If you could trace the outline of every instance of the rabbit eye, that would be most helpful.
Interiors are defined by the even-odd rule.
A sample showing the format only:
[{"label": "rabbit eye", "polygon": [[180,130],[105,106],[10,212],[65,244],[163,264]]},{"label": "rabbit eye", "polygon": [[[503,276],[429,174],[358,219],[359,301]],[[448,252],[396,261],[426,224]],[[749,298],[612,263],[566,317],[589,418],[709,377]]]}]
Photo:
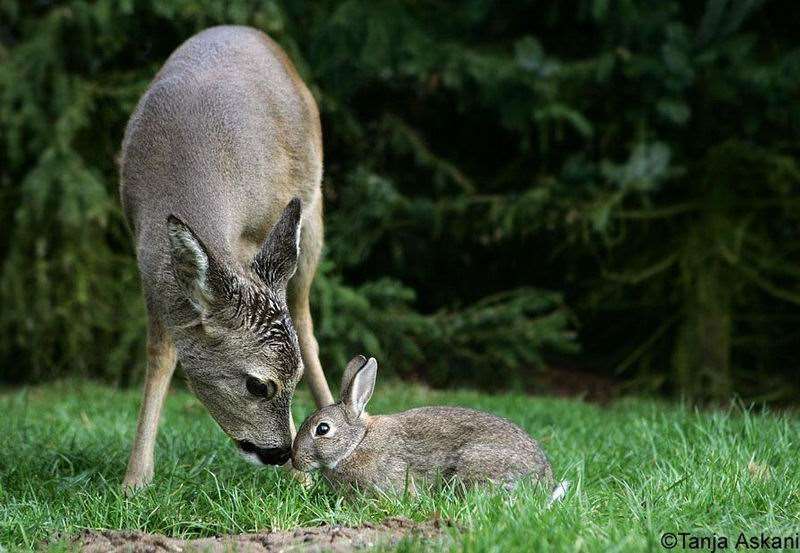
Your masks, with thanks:
[{"label": "rabbit eye", "polygon": [[269,399],[274,396],[277,390],[276,384],[271,380],[263,381],[249,375],[246,380],[246,387],[249,393],[254,396]]},{"label": "rabbit eye", "polygon": [[316,428],[315,433],[318,436],[323,436],[327,434],[329,432],[330,428],[328,424],[323,422],[319,424]]}]

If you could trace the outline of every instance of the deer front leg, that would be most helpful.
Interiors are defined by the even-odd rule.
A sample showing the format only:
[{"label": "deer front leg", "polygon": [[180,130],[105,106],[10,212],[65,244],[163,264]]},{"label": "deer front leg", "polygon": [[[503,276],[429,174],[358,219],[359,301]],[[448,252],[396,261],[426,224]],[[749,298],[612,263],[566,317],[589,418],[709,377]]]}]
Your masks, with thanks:
[{"label": "deer front leg", "polygon": [[123,485],[125,492],[130,493],[149,484],[152,480],[154,472],[154,451],[159,421],[163,404],[176,364],[176,351],[171,339],[159,323],[151,321],[148,332],[148,364],[143,397],[138,419],[136,432]]},{"label": "deer front leg", "polygon": [[319,360],[319,348],[315,336],[309,301],[310,290],[321,253],[323,241],[322,200],[318,198],[316,203],[311,209],[309,219],[303,227],[301,232],[300,253],[296,272],[289,284],[288,294],[290,315],[297,334],[304,367],[304,375],[318,408],[334,403],[331,393]]},{"label": "deer front leg", "polygon": [[305,370],[304,374],[317,407],[322,407],[334,403],[332,396],[319,360],[318,345],[313,333],[313,322],[310,314],[307,297],[304,306],[298,306],[293,310],[292,315],[298,338]]}]

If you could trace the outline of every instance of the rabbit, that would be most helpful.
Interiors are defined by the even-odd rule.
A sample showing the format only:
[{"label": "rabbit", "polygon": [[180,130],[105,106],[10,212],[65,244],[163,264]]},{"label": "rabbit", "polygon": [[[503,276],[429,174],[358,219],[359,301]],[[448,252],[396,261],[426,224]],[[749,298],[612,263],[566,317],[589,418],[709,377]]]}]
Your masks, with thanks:
[{"label": "rabbit", "polygon": [[301,472],[321,468],[327,479],[337,487],[342,486],[386,492],[404,492],[417,493],[419,484],[432,485],[442,481],[458,480],[469,486],[482,483],[498,483],[510,489],[524,476],[545,485],[553,491],[551,502],[559,499],[566,490],[566,482],[554,487],[553,474],[549,461],[537,442],[519,427],[507,420],[485,412],[459,407],[426,407],[413,409],[392,415],[368,415],[365,408],[373,393],[378,367],[376,360],[358,356],[350,361],[343,377],[341,401],[317,410],[303,422],[294,440],[291,455],[293,466]]}]

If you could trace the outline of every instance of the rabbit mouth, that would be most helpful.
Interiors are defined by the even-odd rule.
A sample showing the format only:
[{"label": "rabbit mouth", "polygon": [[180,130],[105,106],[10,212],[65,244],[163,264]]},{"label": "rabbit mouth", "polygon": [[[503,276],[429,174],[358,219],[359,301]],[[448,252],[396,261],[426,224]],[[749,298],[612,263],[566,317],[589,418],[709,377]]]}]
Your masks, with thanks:
[{"label": "rabbit mouth", "polygon": [[298,458],[292,455],[291,460],[293,468],[299,471],[304,472],[320,468],[320,465],[317,461]]}]

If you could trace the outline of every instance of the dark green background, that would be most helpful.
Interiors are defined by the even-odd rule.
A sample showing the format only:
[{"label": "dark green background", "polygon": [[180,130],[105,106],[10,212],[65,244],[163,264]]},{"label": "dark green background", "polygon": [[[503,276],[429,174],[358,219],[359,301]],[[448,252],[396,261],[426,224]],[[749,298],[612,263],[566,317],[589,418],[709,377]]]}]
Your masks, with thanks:
[{"label": "dark green background", "polygon": [[700,401],[730,397],[793,402],[800,390],[800,171],[796,159],[800,144],[800,6],[797,2],[592,0],[547,2],[437,1],[72,1],[60,2],[0,0],[0,306],[0,366],[6,382],[35,381],[66,375],[86,375],[127,385],[140,379],[144,360],[144,315],[131,243],[118,206],[115,162],[127,117],[161,63],[180,42],[203,28],[222,23],[249,24],[265,30],[285,48],[317,98],[323,118],[327,249],[312,298],[324,364],[335,376],[352,353],[376,355],[385,371],[442,385],[508,386],[539,390],[596,377],[632,392],[683,395]]}]

